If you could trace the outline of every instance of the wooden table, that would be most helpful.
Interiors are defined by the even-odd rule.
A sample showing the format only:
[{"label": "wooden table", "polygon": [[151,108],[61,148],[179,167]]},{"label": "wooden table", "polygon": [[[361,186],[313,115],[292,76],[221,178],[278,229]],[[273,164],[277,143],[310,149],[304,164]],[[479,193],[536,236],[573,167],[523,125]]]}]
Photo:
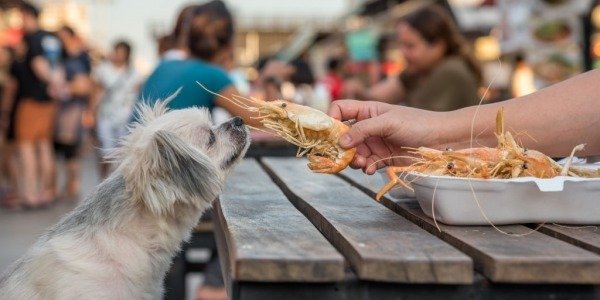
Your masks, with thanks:
[{"label": "wooden table", "polygon": [[[229,178],[225,191],[215,205],[215,235],[228,292],[232,299],[411,299],[415,298],[450,299],[600,299],[600,227],[575,229],[545,224],[539,231],[523,237],[507,236],[488,226],[447,226],[440,224],[441,233],[429,217],[425,216],[414,199],[395,200],[387,198],[377,203],[373,198],[375,190],[380,186],[380,179],[367,176],[358,171],[346,170],[340,176],[316,174],[309,171],[304,160],[293,158],[264,158],[259,160],[245,159]],[[515,233],[528,232],[536,224],[528,225],[500,226],[503,231]]]}]

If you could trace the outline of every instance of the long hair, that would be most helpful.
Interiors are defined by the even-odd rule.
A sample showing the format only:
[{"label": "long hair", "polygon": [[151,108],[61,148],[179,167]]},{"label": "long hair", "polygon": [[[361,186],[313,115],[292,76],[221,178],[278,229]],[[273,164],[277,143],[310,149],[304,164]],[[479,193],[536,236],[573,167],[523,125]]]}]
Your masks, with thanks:
[{"label": "long hair", "polygon": [[455,23],[449,14],[441,7],[437,5],[430,5],[414,12],[400,19],[400,23],[405,23],[414,29],[430,44],[441,41],[446,44],[446,50],[445,57],[456,56],[462,58],[479,83],[482,81],[482,74],[480,66],[478,62],[473,56],[467,42],[458,29]]},{"label": "long hair", "polygon": [[188,46],[192,56],[208,61],[211,61],[217,53],[219,51],[231,46],[234,34],[234,27],[232,15],[222,0],[214,0],[196,7],[194,13],[194,17],[190,25],[188,39]]}]

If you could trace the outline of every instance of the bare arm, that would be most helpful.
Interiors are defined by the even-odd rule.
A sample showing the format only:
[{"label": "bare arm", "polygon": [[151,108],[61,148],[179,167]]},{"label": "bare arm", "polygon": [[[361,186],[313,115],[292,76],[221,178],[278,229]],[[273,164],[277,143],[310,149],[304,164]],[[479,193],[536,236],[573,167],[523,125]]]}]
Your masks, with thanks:
[{"label": "bare arm", "polygon": [[[525,147],[539,150],[550,156],[567,156],[573,147],[582,143],[587,143],[586,148],[582,155],[595,155],[600,154],[600,106],[598,102],[600,91],[600,71],[596,70],[585,73],[532,94],[502,102],[480,106],[474,125],[474,135],[482,134],[477,138],[477,142],[491,146],[496,145],[496,140],[494,135],[496,111],[501,107],[505,107],[505,119],[506,129],[514,133],[524,132],[528,134],[520,136]],[[470,107],[438,116],[442,123],[438,123],[439,137],[436,144],[451,144],[457,148],[470,147],[471,123],[478,107]],[[533,137],[536,141],[532,140],[529,136]]]},{"label": "bare arm", "polygon": [[[258,116],[258,114],[253,112],[248,111],[232,102],[226,99],[233,99],[233,95],[239,95],[239,93],[233,85],[229,87],[224,89],[219,93],[224,97],[215,96],[215,104],[220,107],[224,108],[231,114],[235,116],[240,116],[244,120],[245,124],[255,127],[263,128],[257,119],[252,118]],[[246,102],[245,100],[239,100],[242,102]],[[249,106],[251,104],[248,102]]]},{"label": "bare arm", "polygon": [[93,89],[92,94],[90,98],[90,110],[95,116],[97,112],[97,110],[104,95],[104,89],[103,85],[99,82],[94,80],[93,85]]},{"label": "bare arm", "polygon": [[402,147],[418,147],[423,146],[437,148],[449,147],[456,149],[484,146],[496,146],[497,142],[494,134],[496,112],[501,107],[505,108],[505,128],[515,134],[523,143],[525,147],[538,150],[550,156],[567,156],[574,146],[583,143],[588,144],[582,155],[593,155],[600,154],[600,106],[597,102],[600,78],[600,71],[590,71],[527,96],[497,103],[471,107],[449,112],[434,112],[374,102],[367,102],[347,100],[334,102],[330,110],[330,115],[338,119],[357,119],[359,122],[352,126],[348,134],[340,138],[340,144],[344,147],[357,147],[357,152],[352,167],[361,168],[368,173],[373,173],[377,167],[381,167],[390,161],[377,162],[381,159],[405,154]]},{"label": "bare arm", "polygon": [[372,88],[368,90],[365,96],[366,100],[373,100],[392,104],[402,102],[405,96],[405,92],[403,87],[397,77],[390,77],[373,86]]},{"label": "bare arm", "polygon": [[51,82],[52,77],[51,76],[51,72],[49,63],[45,57],[41,56],[37,56],[32,59],[31,64],[32,69],[35,75],[44,82],[48,83]]},{"label": "bare arm", "polygon": [[8,124],[11,110],[17,90],[18,84],[17,80],[11,76],[10,76],[6,82],[0,99],[1,106],[0,109],[0,132],[4,132],[7,128],[6,128]]}]

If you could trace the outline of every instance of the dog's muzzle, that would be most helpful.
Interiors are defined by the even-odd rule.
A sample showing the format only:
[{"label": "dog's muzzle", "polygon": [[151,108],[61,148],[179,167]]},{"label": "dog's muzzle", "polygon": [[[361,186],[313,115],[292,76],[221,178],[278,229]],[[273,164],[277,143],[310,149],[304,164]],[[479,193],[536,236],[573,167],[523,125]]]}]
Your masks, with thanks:
[{"label": "dog's muzzle", "polygon": [[244,124],[244,120],[240,117],[234,117],[228,121],[223,124],[227,130],[230,136],[232,142],[235,146],[234,151],[229,159],[224,163],[223,168],[226,169],[230,167],[237,159],[244,155],[250,143],[250,136],[249,131]]}]

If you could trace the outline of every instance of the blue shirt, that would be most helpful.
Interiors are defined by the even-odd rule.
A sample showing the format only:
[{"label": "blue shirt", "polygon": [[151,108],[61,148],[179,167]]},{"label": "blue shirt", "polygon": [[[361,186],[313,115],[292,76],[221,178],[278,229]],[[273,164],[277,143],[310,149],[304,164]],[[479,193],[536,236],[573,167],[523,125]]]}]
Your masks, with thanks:
[{"label": "blue shirt", "polygon": [[188,59],[184,60],[167,60],[160,63],[144,84],[140,92],[139,100],[151,104],[155,103],[157,100],[164,99],[170,96],[180,88],[182,88],[180,92],[167,106],[171,109],[179,109],[192,107],[192,106],[209,108],[211,110],[214,108],[215,96],[204,90],[197,82],[201,83],[207,88],[215,93],[219,93],[232,84],[232,81],[226,72],[221,68],[196,59]]}]

